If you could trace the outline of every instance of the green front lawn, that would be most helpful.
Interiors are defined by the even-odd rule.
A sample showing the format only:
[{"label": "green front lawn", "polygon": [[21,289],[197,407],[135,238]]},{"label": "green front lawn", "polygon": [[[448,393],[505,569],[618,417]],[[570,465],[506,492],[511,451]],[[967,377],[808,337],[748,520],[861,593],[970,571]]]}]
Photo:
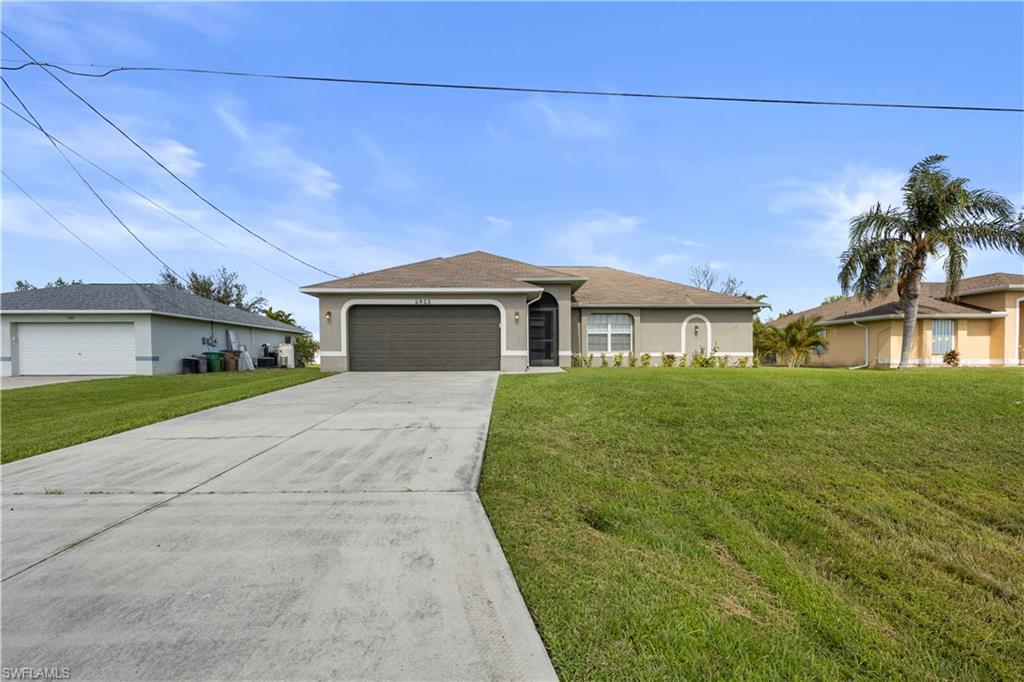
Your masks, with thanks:
[{"label": "green front lawn", "polygon": [[0,398],[0,446],[3,464],[9,462],[201,410],[329,376],[316,369],[301,369],[138,377],[93,380],[2,391]]},{"label": "green front lawn", "polygon": [[572,370],[566,375],[500,377],[479,493],[560,676],[578,679],[661,678],[769,678],[1024,679],[1024,371],[979,369],[889,371],[649,368]]}]

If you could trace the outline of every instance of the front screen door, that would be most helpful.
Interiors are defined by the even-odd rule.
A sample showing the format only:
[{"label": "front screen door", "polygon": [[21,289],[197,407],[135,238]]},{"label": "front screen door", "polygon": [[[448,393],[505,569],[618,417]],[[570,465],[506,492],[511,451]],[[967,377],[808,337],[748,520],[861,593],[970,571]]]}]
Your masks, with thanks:
[{"label": "front screen door", "polygon": [[531,310],[529,314],[529,363],[533,366],[557,365],[557,310]]}]

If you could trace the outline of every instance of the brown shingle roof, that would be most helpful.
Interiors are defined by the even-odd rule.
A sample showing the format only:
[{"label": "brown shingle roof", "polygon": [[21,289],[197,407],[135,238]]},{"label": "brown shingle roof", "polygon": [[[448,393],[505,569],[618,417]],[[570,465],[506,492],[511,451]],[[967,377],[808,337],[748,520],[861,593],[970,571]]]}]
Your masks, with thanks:
[{"label": "brown shingle roof", "polygon": [[763,305],[749,297],[734,296],[706,290],[686,285],[603,266],[551,266],[552,269],[586,278],[586,282],[573,294],[573,301],[582,305],[675,305],[685,306],[706,305],[731,305],[756,307]]},{"label": "brown shingle roof", "polygon": [[748,305],[755,308],[760,304],[752,299],[712,292],[681,284],[606,267],[573,266],[542,267],[480,251],[444,258],[437,258],[319,283],[307,288],[340,289],[377,288],[381,289],[404,288],[493,288],[535,290],[539,287],[531,281],[559,281],[572,283],[577,288],[572,301],[584,305]]},{"label": "brown shingle roof", "polygon": [[[976,292],[997,289],[1024,288],[1024,275],[1008,273],[991,273],[962,279],[959,283],[957,291],[959,296],[964,296]],[[922,287],[922,292],[935,298],[945,298],[946,292],[946,282],[923,282]]]},{"label": "brown shingle roof", "polygon": [[[366,288],[493,288],[533,290],[537,288],[514,277],[512,272],[516,269],[504,263],[501,267],[486,267],[486,260],[475,256],[491,256],[480,251],[447,258],[436,258],[310,285],[310,288],[335,288],[339,289]],[[527,268],[534,267],[523,263]]]},{"label": "brown shingle roof", "polygon": [[[800,317],[820,317],[823,322],[837,323],[870,317],[902,315],[896,290],[892,289],[885,294],[866,300],[855,297],[847,297],[771,321],[772,326],[783,326]],[[987,314],[995,311],[960,301],[943,300],[947,285],[942,282],[924,282],[922,286],[922,293],[919,299],[919,315],[940,315],[957,316]],[[1024,277],[1002,273],[993,274],[963,279],[957,293],[961,296],[967,295],[973,291],[983,290],[995,287],[1024,284]]]}]

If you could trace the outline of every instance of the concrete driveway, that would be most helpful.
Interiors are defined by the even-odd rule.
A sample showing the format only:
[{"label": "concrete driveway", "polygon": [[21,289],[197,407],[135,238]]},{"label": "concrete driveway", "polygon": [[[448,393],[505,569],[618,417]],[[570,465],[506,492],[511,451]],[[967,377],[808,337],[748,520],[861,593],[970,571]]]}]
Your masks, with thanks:
[{"label": "concrete driveway", "polygon": [[328,378],[3,466],[2,658],[4,667],[68,668],[72,679],[552,679],[556,676],[475,492],[497,376],[493,373],[354,373]]},{"label": "concrete driveway", "polygon": [[108,375],[54,375],[52,376],[19,376],[3,377],[0,381],[0,389],[4,390],[30,387],[46,385],[103,379],[122,378],[123,374],[114,376]]}]

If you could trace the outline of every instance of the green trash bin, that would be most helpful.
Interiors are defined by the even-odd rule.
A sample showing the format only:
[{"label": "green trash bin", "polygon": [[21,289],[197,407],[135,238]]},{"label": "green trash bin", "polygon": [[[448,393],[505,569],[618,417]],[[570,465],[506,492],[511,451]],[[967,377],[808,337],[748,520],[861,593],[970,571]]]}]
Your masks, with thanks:
[{"label": "green trash bin", "polygon": [[222,371],[222,354],[218,351],[210,351],[202,353],[207,357],[208,371],[211,372],[218,372]]}]

